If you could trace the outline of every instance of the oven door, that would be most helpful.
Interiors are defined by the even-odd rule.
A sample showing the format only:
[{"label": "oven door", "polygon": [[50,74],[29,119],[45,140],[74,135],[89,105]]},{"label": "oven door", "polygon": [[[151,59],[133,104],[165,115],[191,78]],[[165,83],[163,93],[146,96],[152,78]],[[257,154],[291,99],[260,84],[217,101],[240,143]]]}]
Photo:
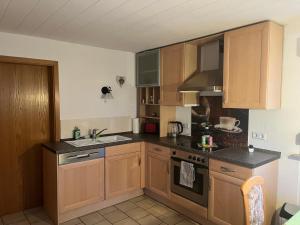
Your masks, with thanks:
[{"label": "oven door", "polygon": [[208,204],[208,175],[209,177],[208,169],[207,167],[197,164],[196,163],[187,161],[187,162],[192,163],[194,164],[195,174],[195,179],[193,183],[193,187],[192,188],[184,186],[180,184],[180,179],[181,161],[184,161],[183,160],[172,156],[171,161],[171,191],[183,197],[201,205],[207,208]]}]

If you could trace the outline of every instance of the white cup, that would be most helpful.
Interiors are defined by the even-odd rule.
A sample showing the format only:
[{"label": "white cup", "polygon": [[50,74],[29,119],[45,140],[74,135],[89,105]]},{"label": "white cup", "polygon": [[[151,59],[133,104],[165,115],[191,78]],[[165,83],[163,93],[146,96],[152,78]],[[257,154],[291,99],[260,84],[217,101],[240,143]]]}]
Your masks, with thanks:
[{"label": "white cup", "polygon": [[238,127],[240,124],[240,120],[235,119],[237,118],[231,117],[220,117],[220,127],[224,129],[231,130],[235,129],[234,128],[234,127]]}]

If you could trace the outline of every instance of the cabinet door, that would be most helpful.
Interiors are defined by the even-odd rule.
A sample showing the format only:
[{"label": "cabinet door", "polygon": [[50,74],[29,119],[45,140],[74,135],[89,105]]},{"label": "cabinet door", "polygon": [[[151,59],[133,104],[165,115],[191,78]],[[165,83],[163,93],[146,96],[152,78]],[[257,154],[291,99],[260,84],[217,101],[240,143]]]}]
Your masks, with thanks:
[{"label": "cabinet door", "polygon": [[105,168],[105,179],[106,195],[106,199],[108,199],[124,194],[132,192],[141,188],[141,163],[140,152],[131,153],[106,157]]},{"label": "cabinet door", "polygon": [[224,42],[224,98],[223,107],[228,108],[263,108],[266,102],[267,63],[268,45],[268,28],[265,23],[230,31],[225,33]]},{"label": "cabinet door", "polygon": [[178,44],[166,47],[161,49],[161,104],[171,106],[178,106],[182,105],[182,95],[177,91],[177,87],[181,84],[183,80],[184,52],[184,44]]},{"label": "cabinet door", "polygon": [[58,171],[58,180],[59,212],[61,213],[77,208],[81,207],[104,200],[104,158],[70,164],[59,166]]},{"label": "cabinet door", "polygon": [[160,76],[159,77],[160,72],[159,67],[160,59],[159,54],[159,50],[157,49],[155,50],[147,51],[139,53],[136,54],[136,86],[138,87],[153,86],[159,86],[159,82]]},{"label": "cabinet door", "polygon": [[147,188],[152,191],[166,198],[169,198],[170,188],[170,167],[170,158],[165,156],[158,153],[148,152],[147,155],[147,171],[146,169],[147,177]]},{"label": "cabinet door", "polygon": [[219,225],[241,225],[245,223],[244,218],[244,211],[243,198],[242,193],[240,188],[244,181],[240,179],[236,178],[213,171],[210,171],[210,182],[209,201],[208,216],[209,220]]}]

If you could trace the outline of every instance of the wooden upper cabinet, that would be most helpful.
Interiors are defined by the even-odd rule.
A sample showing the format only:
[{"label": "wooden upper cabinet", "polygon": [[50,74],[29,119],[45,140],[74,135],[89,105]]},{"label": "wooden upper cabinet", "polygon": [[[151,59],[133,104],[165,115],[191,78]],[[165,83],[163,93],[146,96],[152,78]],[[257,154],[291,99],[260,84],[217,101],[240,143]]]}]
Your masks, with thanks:
[{"label": "wooden upper cabinet", "polygon": [[189,44],[183,43],[165,47],[161,49],[160,56],[160,83],[161,90],[160,105],[170,106],[197,105],[197,94],[193,93],[185,93],[183,94],[177,91],[178,86],[182,84],[184,80],[188,78],[192,73],[196,71],[197,67],[197,46]]},{"label": "wooden upper cabinet", "polygon": [[106,152],[105,173],[105,181],[106,199],[110,199],[121,195],[133,192],[141,188],[141,160],[140,143],[132,143],[134,144],[117,145],[119,146],[108,147]]},{"label": "wooden upper cabinet", "polygon": [[94,203],[104,200],[104,158],[100,158],[102,159],[98,159],[87,161],[74,163],[70,164],[62,165],[58,167],[58,190],[59,212],[62,213]]},{"label": "wooden upper cabinet", "polygon": [[283,34],[283,27],[272,22],[266,22],[249,26],[231,31],[225,33],[224,40],[224,95],[223,108],[238,108],[269,109],[280,108],[281,100],[281,84],[282,62]]}]

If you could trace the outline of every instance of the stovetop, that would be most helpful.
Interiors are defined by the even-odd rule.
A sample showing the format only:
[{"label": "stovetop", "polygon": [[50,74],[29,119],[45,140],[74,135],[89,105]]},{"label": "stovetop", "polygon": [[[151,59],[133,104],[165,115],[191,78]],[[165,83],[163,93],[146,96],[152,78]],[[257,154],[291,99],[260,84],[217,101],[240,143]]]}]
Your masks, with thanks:
[{"label": "stovetop", "polygon": [[194,151],[205,152],[212,152],[224,149],[226,147],[215,143],[214,142],[214,146],[210,147],[202,147],[200,142],[195,140],[194,140],[190,142],[180,142],[175,144],[182,147],[192,148]]}]

